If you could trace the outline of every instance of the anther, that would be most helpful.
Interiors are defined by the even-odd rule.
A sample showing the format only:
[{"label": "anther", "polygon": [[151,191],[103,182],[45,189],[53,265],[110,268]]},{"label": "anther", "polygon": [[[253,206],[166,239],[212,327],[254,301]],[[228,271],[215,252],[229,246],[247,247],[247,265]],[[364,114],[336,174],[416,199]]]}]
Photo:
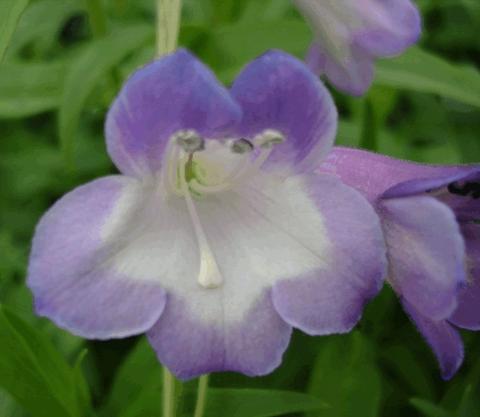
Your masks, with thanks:
[{"label": "anther", "polygon": [[254,140],[254,144],[262,148],[269,149],[275,145],[283,143],[286,139],[284,135],[280,132],[276,130],[272,129],[268,129],[255,136]]},{"label": "anther", "polygon": [[242,139],[235,140],[231,146],[232,153],[233,152],[239,154],[244,154],[252,152],[254,149],[254,145],[248,140],[244,138],[240,138]]},{"label": "anther", "polygon": [[190,130],[181,130],[176,132],[172,135],[172,139],[187,153],[190,154],[199,151],[203,150],[205,147],[205,142],[203,138],[194,130],[188,129]]}]

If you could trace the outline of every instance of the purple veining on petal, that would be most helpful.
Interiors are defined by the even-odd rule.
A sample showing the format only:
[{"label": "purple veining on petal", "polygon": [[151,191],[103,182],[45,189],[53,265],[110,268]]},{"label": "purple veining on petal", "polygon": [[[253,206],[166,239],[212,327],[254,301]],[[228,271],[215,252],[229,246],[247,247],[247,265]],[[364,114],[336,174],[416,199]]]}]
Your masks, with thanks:
[{"label": "purple veining on petal", "polygon": [[337,124],[337,113],[333,100],[325,87],[308,69],[304,63],[285,53],[278,51],[271,51],[256,59],[245,68],[234,83],[231,92],[234,98],[242,105],[243,117],[239,130],[240,135],[250,137],[266,129],[277,129],[287,137],[285,143],[276,146],[267,162],[273,164],[289,164],[296,172],[308,171],[329,152],[335,139]]},{"label": "purple veining on petal", "polygon": [[449,321],[459,327],[471,330],[480,330],[480,224],[474,223],[462,224],[462,232],[466,242],[467,251],[466,266],[468,276],[466,285],[461,291],[459,295],[459,300],[458,307],[454,314],[449,319]]},{"label": "purple veining on petal", "polygon": [[121,197],[123,190],[134,181],[124,177],[118,176],[102,178],[75,189],[57,202],[44,216],[38,224],[33,241],[29,265],[28,284],[33,293],[37,313],[48,317],[59,325],[79,335],[90,338],[103,338],[123,337],[144,332],[153,325],[163,311],[165,299],[164,291],[158,286],[135,281],[130,277],[125,277],[99,264],[104,249],[100,234],[102,226],[110,214],[116,201]]},{"label": "purple veining on petal", "polygon": [[252,308],[241,321],[230,323],[224,322],[222,316],[214,323],[205,322],[191,314],[188,307],[188,300],[179,299],[175,294],[169,294],[165,310],[160,319],[148,333],[149,340],[156,351],[159,359],[173,373],[180,379],[190,379],[206,373],[221,371],[238,371],[250,376],[257,376],[267,374],[280,365],[282,356],[288,345],[291,334],[291,327],[280,318],[273,307],[269,290],[254,303]]},{"label": "purple veining on petal", "polygon": [[310,177],[310,192],[326,222],[329,237],[333,245],[333,251],[325,269],[311,272],[303,277],[282,281],[274,285],[273,296],[275,307],[282,317],[290,324],[310,334],[323,334],[342,333],[350,331],[360,318],[365,304],[379,292],[386,270],[385,248],[379,221],[373,209],[358,192],[344,185],[337,179],[324,175]]},{"label": "purple veining on petal", "polygon": [[219,84],[212,72],[188,52],[183,49],[150,63],[133,74],[125,84],[111,107],[106,120],[106,133],[108,152],[121,172],[128,175],[144,176],[156,171],[160,168],[165,147],[171,134],[180,129],[195,129],[204,136],[208,138],[222,137],[232,131],[241,118],[241,110],[225,88]]},{"label": "purple veining on petal", "polygon": [[447,206],[431,197],[414,196],[412,197],[387,200],[382,202],[379,208],[388,249],[389,265],[389,279],[397,293],[411,304],[425,316],[436,320],[447,319],[456,308],[458,289],[467,281],[464,269],[465,248],[460,229],[453,213]]},{"label": "purple veining on petal", "polygon": [[440,364],[442,375],[445,380],[451,379],[459,369],[464,359],[464,349],[462,340],[457,330],[445,320],[435,321],[424,316],[404,299],[402,303],[405,310],[409,315],[434,352]]}]

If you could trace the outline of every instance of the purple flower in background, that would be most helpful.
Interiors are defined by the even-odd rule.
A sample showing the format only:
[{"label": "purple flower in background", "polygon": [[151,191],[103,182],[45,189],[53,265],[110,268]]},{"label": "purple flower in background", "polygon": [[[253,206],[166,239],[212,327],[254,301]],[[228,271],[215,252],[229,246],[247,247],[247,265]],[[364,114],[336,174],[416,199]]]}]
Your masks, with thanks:
[{"label": "purple flower in background", "polygon": [[445,379],[451,378],[459,368],[463,360],[463,344],[455,327],[480,331],[480,222],[480,166],[445,166],[423,165],[399,160],[363,151],[345,148],[335,148],[321,167],[321,172],[332,172],[347,184],[361,191],[375,207],[381,218],[388,250],[389,272],[387,279],[399,296],[404,308],[428,342],[437,356]]},{"label": "purple flower in background", "polygon": [[102,178],[77,188],[58,201],[39,222],[32,246],[28,283],[34,295],[37,312],[80,336],[101,339],[124,337],[146,332],[161,362],[180,378],[189,378],[212,371],[233,370],[252,376],[268,373],[278,366],[294,327],[313,335],[347,332],[358,322],[364,304],[380,290],[386,266],[385,248],[378,217],[363,196],[334,177],[314,173],[319,161],[331,150],[337,127],[337,113],[328,91],[302,62],[282,52],[269,52],[249,64],[228,91],[218,83],[211,72],[186,51],[181,50],[139,69],[126,83],[107,114],[106,133],[108,152],[122,174]]},{"label": "purple flower in background", "polygon": [[376,58],[394,56],[399,54],[418,40],[421,32],[421,20],[418,10],[410,0],[293,0],[312,27],[315,39],[307,57],[308,64],[316,74],[324,74],[337,88],[353,95],[362,95],[369,89],[374,77],[374,62]]}]

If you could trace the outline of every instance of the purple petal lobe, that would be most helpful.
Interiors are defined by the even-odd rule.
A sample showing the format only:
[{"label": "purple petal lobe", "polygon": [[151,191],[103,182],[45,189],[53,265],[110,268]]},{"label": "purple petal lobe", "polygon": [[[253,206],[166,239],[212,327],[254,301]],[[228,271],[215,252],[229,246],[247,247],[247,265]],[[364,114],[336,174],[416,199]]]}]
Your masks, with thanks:
[{"label": "purple petal lobe", "polygon": [[442,376],[445,380],[451,379],[461,366],[464,358],[464,350],[463,343],[460,336],[456,330],[445,320],[436,321],[422,315],[415,307],[404,300],[403,305],[404,309],[409,315],[434,352],[440,365]]},{"label": "purple petal lobe", "polygon": [[38,224],[33,241],[29,264],[28,285],[33,293],[37,313],[51,319],[61,327],[65,328],[80,336],[100,339],[122,337],[142,333],[148,329],[157,321],[163,310],[165,303],[165,293],[159,286],[124,275],[109,267],[109,254],[116,242],[111,242],[108,246],[101,231],[110,217],[117,201],[129,194],[136,185],[135,180],[119,176],[113,176],[97,180],[73,190],[57,202],[44,216]]},{"label": "purple petal lobe", "polygon": [[[341,147],[335,147],[326,160],[320,167],[319,172],[331,173],[340,178],[343,182],[360,191],[373,203],[393,186],[413,180],[432,180],[437,181],[439,177],[444,186],[447,177],[447,184],[457,178],[468,174],[475,168],[464,166],[428,165],[395,159],[390,157],[357,149]],[[420,188],[421,193],[429,189],[429,187]],[[396,194],[387,194],[387,197],[400,196]]]},{"label": "purple petal lobe", "polygon": [[357,3],[365,17],[366,25],[355,33],[355,43],[371,54],[378,57],[392,56],[400,54],[407,48],[417,42],[421,32],[421,18],[418,10],[411,0],[364,0]]},{"label": "purple petal lobe", "polygon": [[[290,341],[291,329],[278,315],[273,307],[269,291],[261,295],[243,320],[225,325],[222,321],[222,315],[220,310],[218,320],[207,323],[189,309],[188,302],[173,296],[169,296],[166,308],[160,319],[148,333],[149,340],[156,351],[160,361],[165,365],[180,379],[190,379],[210,372],[227,370],[240,372],[250,376],[257,376],[269,373],[281,363],[282,356]],[[219,300],[218,309],[222,309],[221,300]]]},{"label": "purple petal lobe", "polygon": [[464,260],[465,256],[464,242],[453,212],[447,206],[431,197],[415,196],[406,198],[387,200],[381,203],[379,208],[383,222],[384,233],[388,248],[389,266],[389,279],[397,293],[416,308],[421,314],[435,320],[447,319],[456,308],[458,288],[465,282]]},{"label": "purple petal lobe", "polygon": [[473,223],[462,224],[462,232],[466,243],[467,255],[466,261],[467,275],[467,283],[460,293],[458,300],[458,308],[449,320],[451,322],[459,327],[471,330],[480,330],[480,225]]},{"label": "purple petal lobe", "polygon": [[276,146],[269,159],[269,163],[288,163],[298,172],[304,172],[320,161],[330,150],[335,138],[337,125],[337,112],[331,96],[324,86],[308,69],[302,62],[287,54],[277,51],[272,51],[263,55],[247,66],[234,83],[231,93],[243,108],[243,117],[239,134],[249,137],[268,129],[277,129],[286,136],[286,142]]},{"label": "purple petal lobe", "polygon": [[276,309],[287,323],[308,333],[317,335],[348,332],[359,320],[364,306],[381,288],[386,266],[385,249],[379,221],[373,209],[359,193],[343,184],[335,178],[324,175],[318,175],[310,179],[311,195],[325,220],[328,237],[333,247],[324,267],[308,272],[297,278],[278,282],[273,287],[273,298]]},{"label": "purple petal lobe", "polygon": [[373,58],[358,47],[352,46],[350,52],[350,56],[340,63],[338,60],[331,56],[318,40],[310,48],[306,57],[306,63],[313,72],[317,74],[324,74],[332,84],[340,90],[345,92],[353,96],[362,96],[368,90],[372,83],[374,78],[374,65]]},{"label": "purple petal lobe", "polygon": [[163,152],[170,136],[176,131],[182,129],[194,129],[207,138],[219,137],[231,132],[241,117],[241,111],[238,105],[234,102],[225,88],[219,84],[212,72],[185,50],[179,51],[146,65],[131,76],[124,86],[115,100],[108,114],[106,124],[106,133],[108,152],[121,172],[129,175],[144,176],[159,169],[162,163]]},{"label": "purple petal lobe", "polygon": [[[478,199],[475,194],[476,189],[468,190],[466,194],[462,195],[462,189],[465,184],[470,182],[476,184],[480,179],[480,167],[471,165],[463,166],[447,166],[441,167],[436,174],[432,172],[428,177],[416,178],[397,184],[389,189],[383,194],[383,198],[395,198],[419,194],[427,192],[435,192],[436,196],[443,198],[444,196],[438,192],[444,190],[445,194],[451,194],[450,198],[454,205],[462,206],[460,201],[454,201],[458,196],[465,197],[472,197],[469,199]],[[456,194],[454,191],[448,192],[447,186],[452,185],[459,189]]]}]

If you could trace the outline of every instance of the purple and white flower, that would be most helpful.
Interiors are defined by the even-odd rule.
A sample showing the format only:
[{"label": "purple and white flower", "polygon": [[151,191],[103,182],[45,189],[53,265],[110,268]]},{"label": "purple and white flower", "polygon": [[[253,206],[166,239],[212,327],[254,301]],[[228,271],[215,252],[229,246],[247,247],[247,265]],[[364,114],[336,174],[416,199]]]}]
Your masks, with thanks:
[{"label": "purple and white flower", "polygon": [[307,57],[308,64],[315,73],[325,75],[331,83],[341,90],[353,95],[361,95],[365,93],[372,83],[374,76],[374,62],[376,58],[396,56],[418,41],[421,31],[421,20],[419,12],[411,0],[293,0],[312,27],[315,39]]},{"label": "purple and white flower", "polygon": [[321,167],[321,172],[332,172],[345,183],[361,191],[375,207],[381,218],[388,250],[389,272],[387,279],[400,298],[404,308],[428,342],[437,356],[445,379],[452,378],[463,362],[463,344],[456,327],[473,330],[480,330],[480,222],[480,166],[449,166],[423,165],[399,160],[364,151],[345,148],[335,148]]},{"label": "purple and white flower", "polygon": [[386,268],[385,248],[378,217],[363,195],[331,176],[314,174],[314,170],[332,148],[337,126],[337,112],[328,91],[302,62],[282,52],[270,51],[246,66],[229,91],[219,84],[212,73],[187,51],[181,50],[139,69],[125,84],[108,113],[106,124],[107,150],[121,174],[102,178],[77,188],[62,198],[46,213],[37,226],[30,259],[28,284],[33,293],[37,312],[78,335],[99,339],[124,337],[146,332],[161,362],[182,379],[214,371],[231,370],[250,375],[266,374],[278,366],[289,342],[292,326],[314,335],[348,332],[358,321],[365,303],[379,292]]}]

